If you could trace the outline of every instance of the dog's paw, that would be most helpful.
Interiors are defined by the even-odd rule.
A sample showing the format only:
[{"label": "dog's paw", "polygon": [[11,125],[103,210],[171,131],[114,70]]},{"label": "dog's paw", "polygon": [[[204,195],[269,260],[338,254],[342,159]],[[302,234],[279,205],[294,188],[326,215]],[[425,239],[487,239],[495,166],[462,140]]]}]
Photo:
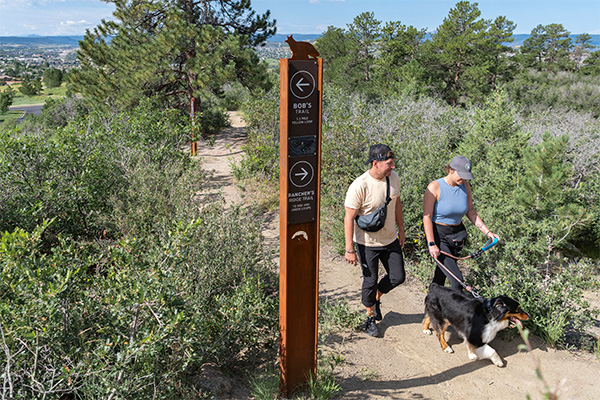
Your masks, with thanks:
[{"label": "dog's paw", "polygon": [[427,329],[425,329],[424,328],[423,333],[427,335],[432,335],[432,331]]},{"label": "dog's paw", "polygon": [[500,357],[496,355],[496,357],[492,357],[492,361],[496,366],[501,368],[505,366],[505,364],[504,360]]},{"label": "dog's paw", "polygon": [[469,352],[468,356],[471,361],[475,361],[479,359],[478,358],[477,354]]},{"label": "dog's paw", "polygon": [[449,345],[448,347],[444,349],[444,352],[451,354],[455,352],[454,351]]}]

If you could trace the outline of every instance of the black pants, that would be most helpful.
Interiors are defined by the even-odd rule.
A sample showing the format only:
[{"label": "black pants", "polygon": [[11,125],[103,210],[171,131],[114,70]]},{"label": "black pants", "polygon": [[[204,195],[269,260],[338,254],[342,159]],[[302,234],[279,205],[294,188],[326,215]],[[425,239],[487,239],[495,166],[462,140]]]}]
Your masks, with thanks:
[{"label": "black pants", "polygon": [[[363,245],[357,244],[357,251],[361,266],[363,275],[362,296],[362,304],[366,307],[370,307],[375,306],[377,290],[384,294],[388,292],[405,281],[405,273],[402,249],[397,239],[389,245],[382,247],[367,247]],[[387,274],[378,282],[379,261],[381,261]]]},{"label": "black pants", "polygon": [[[466,242],[467,236],[466,228],[462,223],[456,226],[447,226],[434,223],[434,239],[440,251],[443,251],[458,257]],[[462,285],[444,269],[436,263],[436,267],[433,282],[443,286],[447,276],[452,288],[461,291]],[[464,282],[464,279],[458,267],[457,262],[454,258],[440,254],[438,260],[459,279]]]}]

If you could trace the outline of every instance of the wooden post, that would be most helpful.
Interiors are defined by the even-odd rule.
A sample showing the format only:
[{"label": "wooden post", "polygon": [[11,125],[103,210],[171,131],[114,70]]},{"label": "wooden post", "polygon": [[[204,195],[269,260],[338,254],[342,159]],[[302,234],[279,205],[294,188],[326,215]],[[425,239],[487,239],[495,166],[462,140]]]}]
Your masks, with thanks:
[{"label": "wooden post", "polygon": [[195,100],[196,99],[192,97],[190,100],[190,114],[192,127],[191,144],[191,154],[192,156],[196,156],[197,152],[196,131],[197,127],[196,126],[196,116],[197,108]]},{"label": "wooden post", "polygon": [[305,385],[310,374],[316,374],[317,364],[317,337],[319,236],[321,134],[322,76],[322,59],[296,61],[283,58],[280,62],[281,91],[280,96],[280,345],[280,364],[281,376],[280,387],[282,394],[286,395]]}]

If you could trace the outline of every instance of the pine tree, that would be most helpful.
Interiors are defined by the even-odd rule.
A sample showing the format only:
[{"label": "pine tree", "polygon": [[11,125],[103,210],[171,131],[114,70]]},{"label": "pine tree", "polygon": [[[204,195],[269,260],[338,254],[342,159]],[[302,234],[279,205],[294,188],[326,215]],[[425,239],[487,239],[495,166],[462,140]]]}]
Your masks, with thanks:
[{"label": "pine tree", "polygon": [[559,203],[561,187],[569,177],[568,171],[563,162],[562,157],[568,141],[568,136],[552,137],[546,132],[541,143],[536,146],[528,147],[524,153],[525,173],[521,181],[522,195],[518,198],[520,202],[528,206],[531,213],[539,217],[543,216],[549,212]]},{"label": "pine tree", "polygon": [[576,68],[579,70],[583,62],[590,54],[590,50],[595,47],[590,43],[592,39],[591,35],[584,33],[577,36],[575,40],[575,47],[572,54],[572,57],[576,64]]},{"label": "pine tree", "polygon": [[353,45],[350,41],[348,34],[344,29],[332,26],[329,26],[325,32],[316,40],[315,46],[319,52],[324,64],[324,81],[350,90],[360,79],[349,66],[352,61],[352,53],[351,49]]},{"label": "pine tree", "polygon": [[506,55],[512,52],[511,48],[504,43],[510,43],[514,41],[512,35],[516,25],[503,16],[499,16],[492,22],[488,26],[486,34],[487,39],[483,44],[483,54],[487,56],[489,68],[488,82],[491,90],[495,90],[499,83],[511,81],[516,72],[516,67],[513,61]]},{"label": "pine tree", "polygon": [[526,148],[523,156],[524,171],[520,179],[519,191],[515,197],[517,202],[525,206],[526,214],[522,216],[528,223],[533,225],[537,235],[537,239],[543,241],[548,252],[547,257],[558,246],[564,246],[569,240],[573,238],[575,229],[584,225],[589,217],[584,207],[570,197],[571,189],[568,184],[573,171],[565,161],[565,151],[569,137],[565,135],[555,137],[546,131],[540,144]]},{"label": "pine tree", "polygon": [[9,85],[6,90],[0,92],[0,113],[6,113],[13,102],[15,94],[15,92]]},{"label": "pine tree", "polygon": [[566,31],[562,24],[550,24],[545,26],[540,24],[533,29],[529,37],[524,42],[520,50],[521,54],[520,56],[521,62],[525,67],[535,68],[540,71],[545,70],[550,71],[571,69],[574,65],[568,58],[572,48],[572,43],[569,36],[570,32]]},{"label": "pine tree", "polygon": [[586,75],[600,76],[600,50],[596,50],[598,51],[591,52],[589,56],[585,59],[581,68],[581,72]]},{"label": "pine tree", "polygon": [[29,97],[38,95],[42,89],[41,80],[38,78],[31,78],[28,74],[23,80],[19,89],[22,94]]},{"label": "pine tree", "polygon": [[426,29],[419,30],[412,26],[406,26],[398,22],[388,22],[382,29],[382,33],[378,41],[378,45],[380,56],[375,60],[376,71],[375,69],[376,78],[380,87],[384,90],[403,91],[410,90],[414,90],[417,85],[421,84],[424,90],[426,83],[426,73],[420,62],[421,54],[421,47],[424,41]]},{"label": "pine tree", "polygon": [[263,15],[255,15],[248,0],[110,0],[115,4],[114,21],[104,21],[92,31],[88,31],[80,45],[78,57],[82,67],[71,74],[72,87],[88,98],[104,104],[130,106],[136,104],[141,97],[158,96],[169,106],[187,108],[191,99],[196,99],[200,112],[203,108],[203,101],[218,92],[225,82],[238,81],[249,87],[267,86],[266,64],[260,62],[252,49],[276,32],[268,11]]},{"label": "pine tree", "polygon": [[60,87],[62,83],[63,78],[63,74],[62,70],[54,68],[49,68],[44,71],[44,83],[47,88],[53,88]]},{"label": "pine tree", "polygon": [[432,35],[431,42],[427,42],[426,47],[428,70],[432,78],[432,82],[438,82],[437,89],[449,104],[455,105],[470,97],[480,97],[490,91],[490,63],[489,56],[486,52],[490,47],[487,29],[489,22],[479,18],[481,13],[476,3],[461,1],[452,9],[442,23]]},{"label": "pine tree", "polygon": [[375,54],[377,41],[381,33],[380,30],[381,21],[375,19],[374,12],[365,12],[358,15],[349,26],[348,33],[348,37],[353,42],[356,53],[355,58],[359,68],[362,72],[362,81],[369,82],[372,78],[372,70],[375,58]]}]

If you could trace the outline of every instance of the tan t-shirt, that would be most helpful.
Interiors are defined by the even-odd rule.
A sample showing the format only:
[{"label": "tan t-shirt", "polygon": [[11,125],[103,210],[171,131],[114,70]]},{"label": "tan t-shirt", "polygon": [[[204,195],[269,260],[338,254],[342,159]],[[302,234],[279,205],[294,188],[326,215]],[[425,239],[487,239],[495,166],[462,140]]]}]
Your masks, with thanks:
[{"label": "tan t-shirt", "polygon": [[[344,206],[358,210],[358,215],[365,215],[371,213],[385,203],[386,195],[386,178],[380,180],[373,177],[367,171],[356,179],[350,186],[347,192]],[[390,194],[391,200],[388,206],[385,226],[380,230],[376,232],[367,232],[359,228],[355,221],[354,223],[354,242],[370,247],[378,247],[385,246],[393,242],[397,237],[396,223],[395,219],[396,201],[399,197],[400,179],[396,172],[392,171],[389,178],[390,182]]]}]

